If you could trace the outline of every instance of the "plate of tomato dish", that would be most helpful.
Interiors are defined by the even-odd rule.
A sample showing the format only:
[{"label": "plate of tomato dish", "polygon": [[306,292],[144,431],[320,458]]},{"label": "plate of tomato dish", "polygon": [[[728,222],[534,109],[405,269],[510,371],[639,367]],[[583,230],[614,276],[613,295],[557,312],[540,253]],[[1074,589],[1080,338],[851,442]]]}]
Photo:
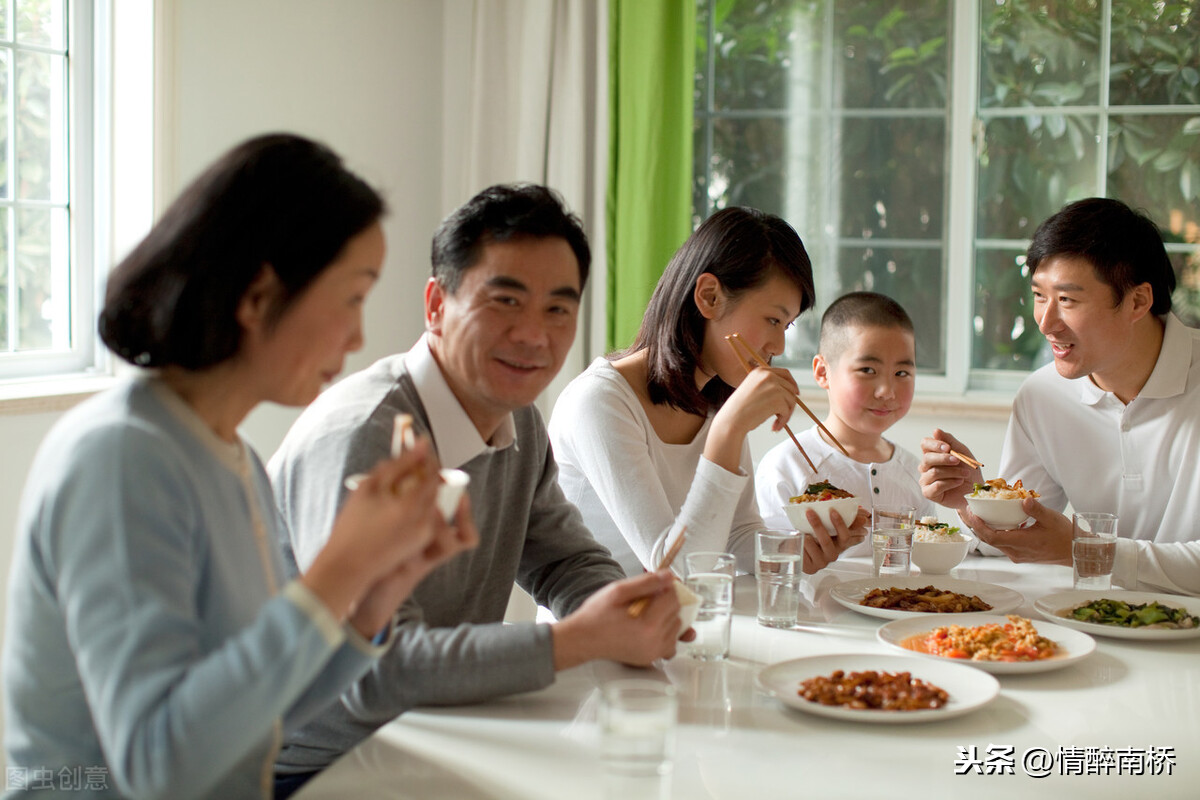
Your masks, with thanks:
[{"label": "plate of tomato dish", "polygon": [[876,636],[881,642],[899,650],[937,660],[957,662],[997,674],[1034,673],[1062,668],[1083,660],[1095,650],[1095,639],[1084,633],[1051,623],[1037,622],[1018,616],[961,614],[896,620],[880,627]]}]

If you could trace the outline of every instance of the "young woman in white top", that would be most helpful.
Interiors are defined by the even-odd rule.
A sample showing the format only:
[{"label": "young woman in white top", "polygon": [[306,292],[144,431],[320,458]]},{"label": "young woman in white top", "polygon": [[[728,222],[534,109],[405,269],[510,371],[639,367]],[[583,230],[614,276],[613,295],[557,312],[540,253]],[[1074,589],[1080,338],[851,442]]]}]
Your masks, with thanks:
[{"label": "young woman in white top", "polygon": [[[675,254],[655,289],[634,344],[626,351],[596,360],[563,391],[554,408],[549,430],[564,492],[580,509],[590,530],[631,575],[654,567],[685,526],[688,535],[683,551],[733,551],[742,571],[753,572],[754,531],[764,527],[754,501],[748,433],[772,417],[774,430],[781,430],[796,406],[798,387],[786,368],[756,368],[748,374],[725,337],[735,333],[768,360],[784,352],[786,328],[814,302],[811,264],[799,236],[783,219],[754,209],[736,207],[722,210],[705,221]],[[866,514],[862,512],[853,520],[837,521],[829,532],[817,522],[805,543],[805,572],[816,572],[865,535]]]}]

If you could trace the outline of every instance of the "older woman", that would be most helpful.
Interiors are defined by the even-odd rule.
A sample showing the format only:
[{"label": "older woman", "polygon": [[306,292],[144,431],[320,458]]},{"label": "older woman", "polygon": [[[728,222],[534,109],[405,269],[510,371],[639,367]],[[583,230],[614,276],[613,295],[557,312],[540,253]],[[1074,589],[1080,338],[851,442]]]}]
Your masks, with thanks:
[{"label": "older woman", "polygon": [[260,401],[305,405],[341,370],[345,355],[361,346],[362,302],[380,275],[384,251],[381,199],[323,146],[292,135],[270,135],[248,141],[224,156],[183,193],[139,246],[111,275],[100,323],[101,338],[119,357],[148,370],[75,408],[49,433],[34,462],[20,510],[3,656],[8,767],[58,775],[81,768],[113,794],[141,797],[272,797],[272,766],[283,726],[297,724],[336,698],[376,658],[392,612],[429,568],[472,543],[474,532],[464,507],[452,528],[435,513],[436,473],[427,443],[377,466],[345,506],[324,549],[305,573],[294,578],[271,544],[280,522],[260,459],[237,434],[238,425]]},{"label": "older woman", "polygon": [[[564,492],[580,509],[592,534],[609,549],[630,575],[653,566],[685,526],[688,534],[683,551],[734,551],[742,571],[753,571],[754,531],[764,526],[755,504],[747,434],[769,419],[778,431],[796,407],[797,386],[787,369],[757,368],[748,374],[724,337],[735,333],[768,359],[783,352],[785,329],[815,301],[811,265],[799,236],[783,219],[754,209],[737,207],[720,211],[701,224],[670,261],[653,294],[635,342],[628,351],[597,360],[568,385],[556,403],[549,430]],[[839,521],[834,538],[817,521],[814,535],[805,537],[805,572],[815,572],[863,537],[865,513],[856,519]]]}]

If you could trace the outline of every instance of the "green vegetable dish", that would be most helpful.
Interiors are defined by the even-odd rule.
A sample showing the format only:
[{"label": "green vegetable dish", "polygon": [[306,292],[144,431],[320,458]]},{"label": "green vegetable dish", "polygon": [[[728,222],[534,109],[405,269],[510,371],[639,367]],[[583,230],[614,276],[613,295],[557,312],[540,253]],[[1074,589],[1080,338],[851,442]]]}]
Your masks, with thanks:
[{"label": "green vegetable dish", "polygon": [[1191,629],[1200,625],[1200,618],[1188,613],[1186,609],[1165,606],[1157,602],[1137,604],[1105,598],[1101,598],[1069,609],[1064,615],[1079,621],[1130,628]]}]

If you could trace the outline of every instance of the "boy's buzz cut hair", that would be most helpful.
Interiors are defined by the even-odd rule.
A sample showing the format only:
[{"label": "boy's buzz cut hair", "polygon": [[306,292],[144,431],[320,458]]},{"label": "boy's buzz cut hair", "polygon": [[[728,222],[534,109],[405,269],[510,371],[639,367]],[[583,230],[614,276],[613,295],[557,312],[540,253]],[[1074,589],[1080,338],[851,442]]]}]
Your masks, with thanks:
[{"label": "boy's buzz cut hair", "polygon": [[914,335],[914,328],[911,318],[901,305],[891,298],[875,292],[857,291],[843,295],[830,304],[822,316],[819,337],[819,352],[826,361],[831,363],[841,356],[847,345],[849,338],[846,332],[850,327],[869,327],[898,328]]}]

